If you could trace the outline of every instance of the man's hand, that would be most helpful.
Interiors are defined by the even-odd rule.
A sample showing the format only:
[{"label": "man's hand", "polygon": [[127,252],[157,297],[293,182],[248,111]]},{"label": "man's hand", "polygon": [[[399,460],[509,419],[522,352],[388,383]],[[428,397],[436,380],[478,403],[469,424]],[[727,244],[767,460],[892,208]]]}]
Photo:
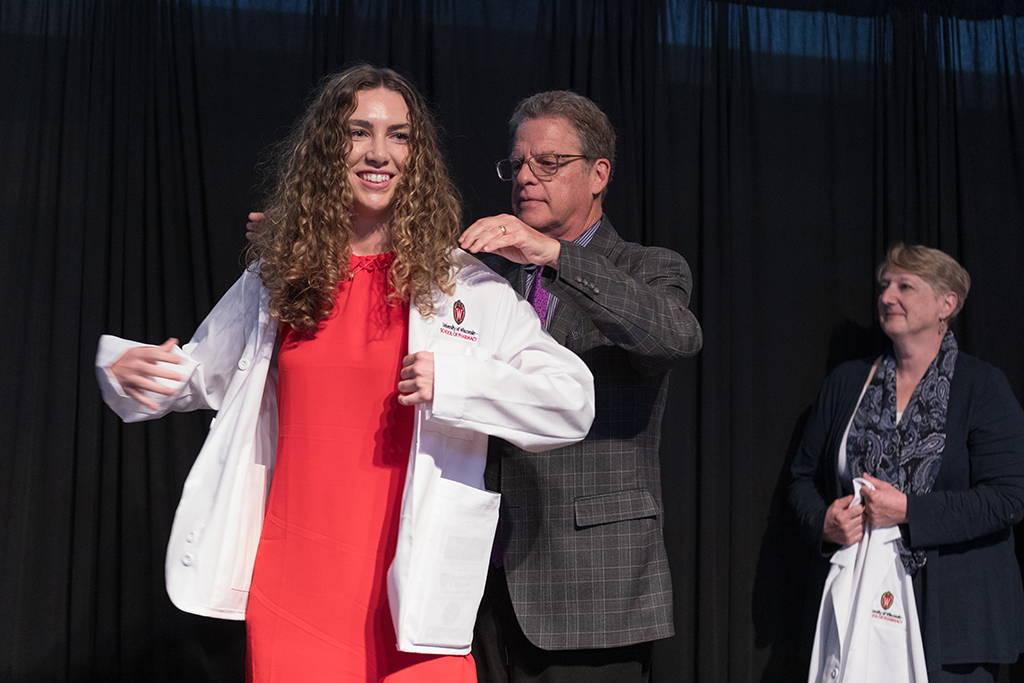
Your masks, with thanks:
[{"label": "man's hand", "polygon": [[424,351],[420,351],[404,357],[400,374],[402,379],[397,386],[400,393],[398,400],[400,404],[406,406],[432,402],[433,396],[434,372],[433,353]]},{"label": "man's hand", "polygon": [[180,374],[162,366],[158,363],[180,364],[180,358],[172,351],[179,341],[171,337],[158,347],[149,346],[135,347],[128,350],[114,363],[110,366],[110,370],[122,387],[126,395],[152,410],[158,410],[158,406],[144,392],[150,392],[170,396],[177,392],[173,389],[155,381],[155,377],[177,381],[181,379]]},{"label": "man's hand", "polygon": [[557,268],[560,246],[559,241],[538,232],[511,214],[502,214],[480,219],[471,225],[459,238],[460,246],[472,253],[495,253],[513,262],[524,264],[533,264]]},{"label": "man's hand", "polygon": [[823,539],[828,542],[837,544],[843,547],[849,546],[861,540],[864,534],[864,508],[860,504],[852,506],[853,496],[848,495],[834,501],[827,510],[824,525]]},{"label": "man's hand", "polygon": [[875,491],[865,487],[861,487],[861,495],[864,501],[864,515],[869,523],[878,528],[886,528],[907,522],[907,496],[890,484],[865,473],[863,477],[874,486]]},{"label": "man's hand", "polygon": [[248,214],[248,221],[246,224],[246,238],[248,241],[252,241],[263,227],[264,214],[261,212],[252,212]]}]

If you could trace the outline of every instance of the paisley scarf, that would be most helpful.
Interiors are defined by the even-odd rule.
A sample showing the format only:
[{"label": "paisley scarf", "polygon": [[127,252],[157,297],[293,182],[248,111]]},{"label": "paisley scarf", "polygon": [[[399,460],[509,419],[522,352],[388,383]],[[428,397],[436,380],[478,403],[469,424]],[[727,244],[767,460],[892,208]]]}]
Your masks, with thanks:
[{"label": "paisley scarf", "polygon": [[[885,353],[863,396],[853,420],[847,442],[847,464],[852,477],[865,472],[892,485],[905,494],[921,494],[930,492],[940,467],[946,438],[946,420],[950,386],[958,353],[958,347],[951,331],[947,331],[941,343],[940,350],[916,387],[898,425],[896,419],[896,361],[891,346]],[[914,574],[924,563],[924,551],[909,551],[901,538],[898,542],[899,555],[908,574]]]}]

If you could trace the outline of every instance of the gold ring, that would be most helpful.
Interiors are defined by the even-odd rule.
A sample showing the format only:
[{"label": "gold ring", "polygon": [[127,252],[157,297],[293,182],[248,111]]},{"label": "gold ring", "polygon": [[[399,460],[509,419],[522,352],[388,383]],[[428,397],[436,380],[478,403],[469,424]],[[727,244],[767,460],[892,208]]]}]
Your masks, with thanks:
[{"label": "gold ring", "polygon": [[499,227],[503,235],[507,233],[506,227],[504,225],[500,225]]}]

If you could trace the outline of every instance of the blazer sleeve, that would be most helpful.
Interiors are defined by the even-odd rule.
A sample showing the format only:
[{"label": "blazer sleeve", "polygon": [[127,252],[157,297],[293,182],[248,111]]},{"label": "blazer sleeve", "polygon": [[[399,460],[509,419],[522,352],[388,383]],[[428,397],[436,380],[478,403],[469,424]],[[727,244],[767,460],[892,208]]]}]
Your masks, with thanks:
[{"label": "blazer sleeve", "polygon": [[434,352],[434,397],[429,420],[502,438],[527,451],[535,452],[568,445],[583,439],[589,431],[595,412],[594,386],[592,374],[583,361],[544,332],[530,304],[518,296],[503,279],[489,270],[480,277],[490,280],[484,284],[496,302],[491,337],[499,341],[490,352],[473,355]]},{"label": "blazer sleeve", "polygon": [[615,261],[595,251],[570,242],[562,242],[558,269],[544,268],[543,285],[560,299],[572,301],[612,343],[627,351],[636,369],[649,375],[665,371],[682,358],[696,354],[702,347],[702,331],[696,318],[688,307],[692,285],[692,276],[688,265],[681,255],[667,249],[628,244]]},{"label": "blazer sleeve", "polygon": [[181,360],[180,364],[166,366],[182,375],[179,381],[157,380],[177,390],[174,395],[149,394],[159,408],[154,411],[128,397],[109,368],[130,348],[149,345],[104,334],[100,339],[95,363],[97,376],[102,396],[107,405],[127,423],[158,418],[170,412],[185,412],[198,409],[218,410],[232,376],[238,367],[246,341],[247,318],[253,314],[253,301],[248,298],[258,294],[256,288],[261,286],[257,275],[247,270],[235,283],[210,312],[187,344],[174,348],[174,352]]},{"label": "blazer sleeve", "polygon": [[[963,478],[969,485],[958,490],[937,490],[921,495],[908,495],[907,508],[909,539],[912,548],[927,548],[973,540],[1008,528],[1019,522],[1024,511],[1024,414],[1003,373],[985,364],[985,376],[973,385],[967,408],[968,413],[966,443],[967,468],[963,470]],[[946,467],[946,458],[963,458],[963,446],[947,443],[942,465]],[[955,459],[949,466],[956,468]]]},{"label": "blazer sleeve", "polygon": [[830,469],[825,461],[832,456],[828,451],[828,423],[829,417],[827,387],[823,387],[810,413],[791,467],[791,475],[788,491],[789,503],[802,536],[811,547],[830,552],[836,548],[823,548],[823,528],[826,511],[831,501],[827,500],[825,487],[823,483],[824,472]]},{"label": "blazer sleeve", "polygon": [[828,555],[839,549],[839,545],[823,542],[824,523],[827,508],[839,496],[836,472],[836,460],[839,443],[871,366],[869,361],[850,361],[839,366],[827,377],[809,414],[802,437],[791,465],[788,492],[789,503],[802,536],[810,546]]}]

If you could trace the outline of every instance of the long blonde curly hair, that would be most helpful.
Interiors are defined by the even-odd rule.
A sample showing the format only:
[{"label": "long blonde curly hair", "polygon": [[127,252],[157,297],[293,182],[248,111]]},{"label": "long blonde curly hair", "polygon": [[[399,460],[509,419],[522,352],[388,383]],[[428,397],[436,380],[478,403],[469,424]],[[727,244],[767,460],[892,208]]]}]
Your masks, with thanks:
[{"label": "long blonde curly hair", "polygon": [[392,289],[388,303],[414,299],[418,313],[427,318],[434,313],[434,287],[447,294],[454,292],[450,251],[456,247],[461,224],[461,205],[438,146],[436,128],[425,102],[409,81],[390,69],[361,64],[324,79],[307,110],[277,151],[276,185],[265,208],[263,224],[248,249],[247,262],[254,263],[270,297],[270,314],[298,331],[312,336],[334,308],[333,290],[348,273],[354,195],[346,159],[352,145],[348,125],[360,91],[384,88],[402,95],[409,109],[409,154],[392,200],[387,245],[395,257],[390,273]]}]

